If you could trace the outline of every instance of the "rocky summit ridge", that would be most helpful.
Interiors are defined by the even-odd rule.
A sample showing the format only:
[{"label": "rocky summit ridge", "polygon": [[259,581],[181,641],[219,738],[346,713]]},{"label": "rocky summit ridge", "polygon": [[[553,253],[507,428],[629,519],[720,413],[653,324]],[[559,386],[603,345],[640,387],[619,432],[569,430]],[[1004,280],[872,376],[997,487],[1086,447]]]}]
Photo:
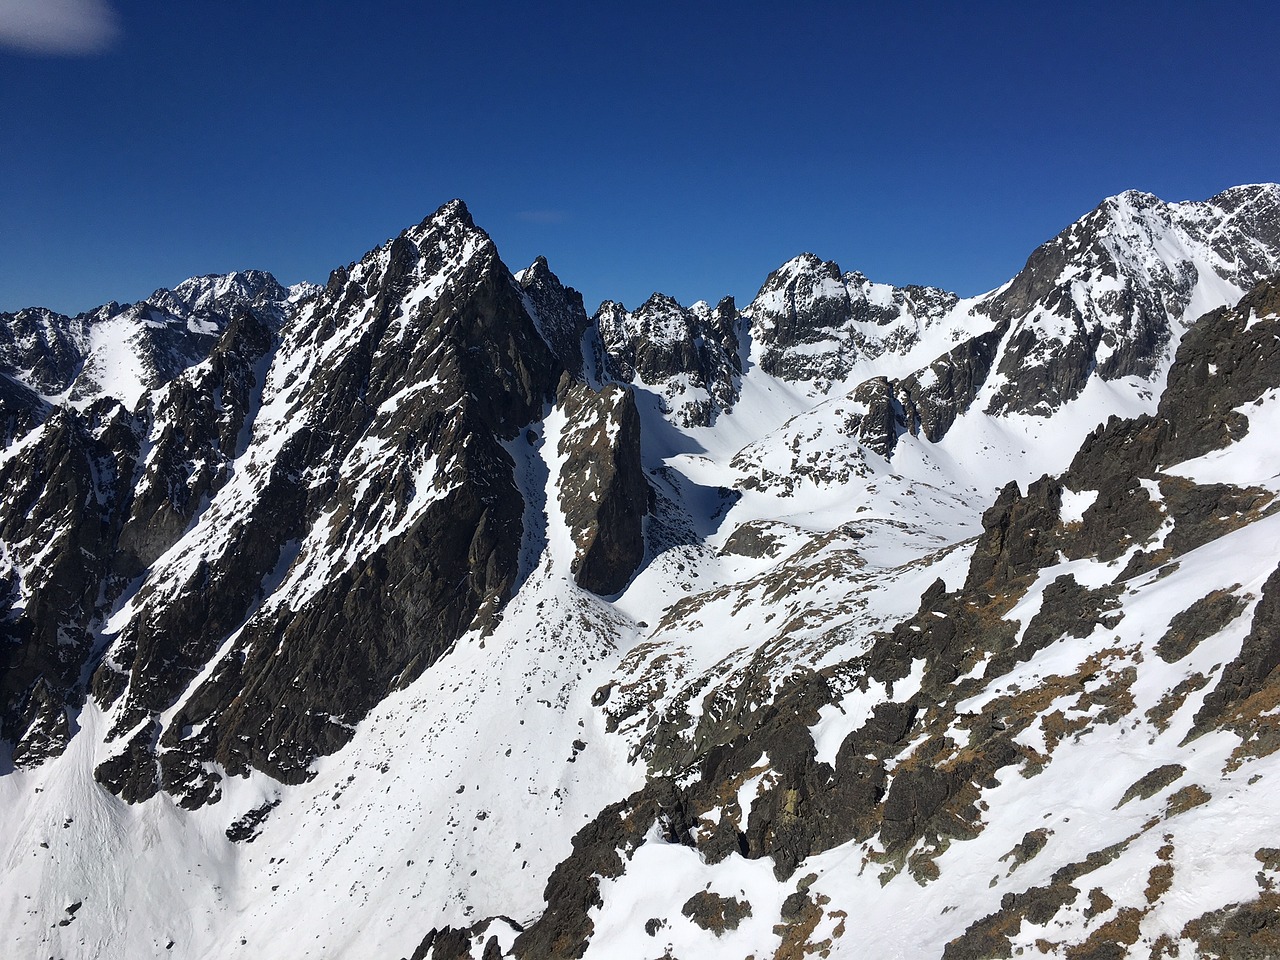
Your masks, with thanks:
[{"label": "rocky summit ridge", "polygon": [[1277,505],[1280,463],[1270,441],[1280,413],[1280,186],[1264,183],[1181,204],[1133,191],[1109,199],[1033,252],[1019,275],[982,297],[882,284],[805,253],[770,274],[751,303],[603,302],[593,316],[542,258],[514,273],[458,200],[315,285],[286,288],[261,271],[195,278],[138,302],[65,317],[37,307],[0,318],[0,761],[5,951],[12,956],[547,958],[564,957],[1255,957],[1280,953],[1271,780],[1280,775]]}]

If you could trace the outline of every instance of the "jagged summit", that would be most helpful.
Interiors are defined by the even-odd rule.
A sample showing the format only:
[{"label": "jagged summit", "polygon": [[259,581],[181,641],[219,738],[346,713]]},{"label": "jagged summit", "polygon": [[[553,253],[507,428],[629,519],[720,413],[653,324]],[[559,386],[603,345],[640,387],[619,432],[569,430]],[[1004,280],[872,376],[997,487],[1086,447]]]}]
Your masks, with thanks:
[{"label": "jagged summit", "polygon": [[1167,203],[1149,194],[1132,191],[1113,197],[1035,251],[1017,277],[983,307],[996,320],[1010,323],[1010,340],[997,369],[1006,382],[989,403],[988,412],[1048,412],[1079,395],[1091,375],[1110,381],[1132,376],[1153,380],[1166,368],[1183,326],[1216,304],[1234,302],[1256,282],[1280,270],[1280,232],[1280,188],[1273,186],[1232,190],[1204,202]]},{"label": "jagged summit", "polygon": [[609,300],[602,303],[594,319],[603,351],[603,370],[608,378],[639,385],[656,396],[659,410],[683,426],[711,425],[722,410],[731,408],[738,394],[741,372],[741,321],[732,300],[723,300],[714,310],[703,302],[687,309],[670,296],[655,292],[636,311],[627,311],[622,305]]},{"label": "jagged summit", "polygon": [[447,221],[455,221],[468,228],[476,228],[466,203],[461,199],[455,198],[441,205],[430,217],[426,218],[422,223],[432,222],[439,223]]},{"label": "jagged summit", "polygon": [[591,325],[580,293],[572,288],[564,286],[551,270],[545,257],[540,256],[527,268],[515,276],[528,299],[528,305],[542,336],[562,366],[576,378],[583,374],[584,358],[592,353],[592,348],[584,344],[583,339]]},{"label": "jagged summit", "polygon": [[312,954],[433,958],[916,956],[960,960],[1034,952],[1070,958],[1267,955],[1280,914],[1275,833],[1278,503],[1280,188],[1259,184],[1180,204],[1133,191],[1111,198],[1035,250],[1018,276],[980,298],[877,282],[806,253],[774,270],[748,307],[654,295],[633,310],[606,300],[593,317],[542,257],[515,273],[457,200],[333,272],[325,286],[284,287],[258,270],[193,278],[132,305],[109,304],[72,319],[36,308],[0,316],[0,795],[6,811],[0,929],[13,955],[221,957],[240,947],[266,959]]},{"label": "jagged summit", "polygon": [[290,295],[269,272],[255,270],[246,270],[225,274],[206,275],[187,279],[170,290],[160,289],[148,297],[148,301],[173,312],[224,309],[235,303],[248,305],[260,300],[275,303],[284,302]]},{"label": "jagged summit", "polygon": [[916,287],[902,288],[870,281],[860,273],[842,273],[838,264],[804,253],[770,274],[750,306],[744,312],[750,317],[753,339],[761,345],[759,363],[766,372],[786,380],[812,383],[820,393],[850,378],[861,361],[910,352],[919,341],[922,332],[943,318],[958,305],[957,296],[937,289]]}]

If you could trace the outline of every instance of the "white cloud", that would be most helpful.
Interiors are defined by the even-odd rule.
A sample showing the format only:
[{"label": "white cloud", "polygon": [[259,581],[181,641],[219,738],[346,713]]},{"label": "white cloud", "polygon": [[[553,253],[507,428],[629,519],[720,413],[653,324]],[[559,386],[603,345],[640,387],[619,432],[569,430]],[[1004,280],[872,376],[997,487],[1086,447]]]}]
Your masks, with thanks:
[{"label": "white cloud", "polygon": [[119,33],[117,16],[105,0],[0,0],[0,45],[35,53],[58,55],[78,55],[96,53],[108,47]]}]

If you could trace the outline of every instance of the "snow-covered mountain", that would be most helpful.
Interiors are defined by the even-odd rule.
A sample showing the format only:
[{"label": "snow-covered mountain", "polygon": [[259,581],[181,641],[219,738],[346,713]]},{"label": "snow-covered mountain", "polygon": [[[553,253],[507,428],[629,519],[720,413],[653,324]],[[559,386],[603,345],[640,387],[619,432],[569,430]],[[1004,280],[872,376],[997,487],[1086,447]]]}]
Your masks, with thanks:
[{"label": "snow-covered mountain", "polygon": [[458,200],[314,287],[284,288],[260,271],[193,279],[140,302],[66,318],[38,308],[0,316],[0,631],[0,791],[6,955],[22,957],[710,957],[1273,956],[1280,947],[1280,853],[1273,847],[1280,562],[1280,459],[1269,442],[1280,404],[1280,186],[1257,184],[1184,204],[1131,192],[1110,199],[1035,251],[1012,281],[979,298],[877,283],[806,253],[774,271],[746,309],[654,296],[634,310],[606,301],[593,316],[542,259],[513,274]]}]

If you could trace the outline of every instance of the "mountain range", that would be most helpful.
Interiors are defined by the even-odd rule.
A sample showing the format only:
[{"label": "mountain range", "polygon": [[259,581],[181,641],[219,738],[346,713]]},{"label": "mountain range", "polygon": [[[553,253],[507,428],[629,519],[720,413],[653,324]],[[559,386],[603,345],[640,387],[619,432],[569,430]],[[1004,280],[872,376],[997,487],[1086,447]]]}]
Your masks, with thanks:
[{"label": "mountain range", "polygon": [[1280,185],[1262,183],[1176,204],[1134,190],[1111,198],[1035,250],[1011,281],[980,297],[879,283],[805,253],[769,274],[752,303],[604,302],[592,315],[542,258],[514,273],[458,200],[316,285],[283,286],[259,270],[194,278],[139,302],[66,317],[38,307],[0,316],[0,889],[0,938],[9,957],[729,958],[1049,956],[1078,959],[1280,956],[1280,853],[1271,784],[1280,771],[1280,454],[1270,429],[1280,429]]}]

